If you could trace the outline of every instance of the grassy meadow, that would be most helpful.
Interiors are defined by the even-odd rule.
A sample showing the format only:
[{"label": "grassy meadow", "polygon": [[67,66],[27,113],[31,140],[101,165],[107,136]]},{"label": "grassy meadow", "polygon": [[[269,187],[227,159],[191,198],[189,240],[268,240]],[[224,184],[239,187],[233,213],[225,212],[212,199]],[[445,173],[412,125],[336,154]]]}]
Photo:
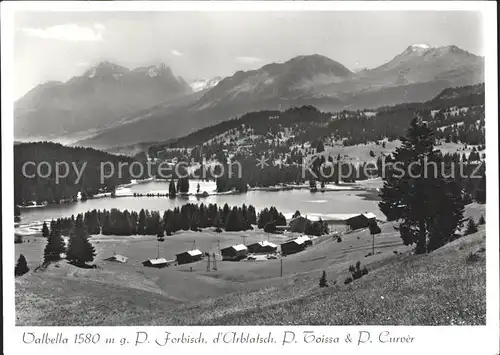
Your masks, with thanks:
[{"label": "grassy meadow", "polygon": [[[16,279],[16,309],[17,325],[35,326],[163,325],[189,325],[340,324],[390,324],[421,325],[484,324],[486,315],[486,270],[484,253],[481,248],[485,248],[485,228],[481,225],[477,233],[459,239],[428,255],[411,255],[411,248],[403,245],[393,223],[381,223],[382,233],[375,238],[375,255],[368,256],[372,248],[372,239],[367,229],[344,234],[340,243],[331,235],[315,238],[313,246],[302,252],[284,257],[282,273],[280,260],[230,262],[217,260],[217,270],[207,271],[207,260],[190,264],[157,269],[141,266],[144,260],[157,257],[158,245],[155,236],[92,236],[91,241],[96,248],[98,269],[80,269],[61,261],[44,269],[35,270],[41,263],[45,240],[40,236],[27,237],[24,243],[15,245],[16,258],[22,253],[28,261],[30,272]],[[217,233],[206,229],[202,232],[182,232],[166,238],[160,245],[160,256],[172,260],[175,254],[193,248],[193,240],[197,249],[217,253],[219,243],[221,248],[242,242],[244,235],[246,244],[267,239],[277,244],[289,238],[285,235],[268,235],[260,231]],[[350,275],[348,268],[358,260],[369,269],[369,274],[344,286],[344,280]],[[485,212],[485,205],[470,204],[465,211],[476,220]],[[115,252],[129,257],[126,264],[103,261]],[[322,270],[326,271],[329,288],[319,288],[319,280]]]}]

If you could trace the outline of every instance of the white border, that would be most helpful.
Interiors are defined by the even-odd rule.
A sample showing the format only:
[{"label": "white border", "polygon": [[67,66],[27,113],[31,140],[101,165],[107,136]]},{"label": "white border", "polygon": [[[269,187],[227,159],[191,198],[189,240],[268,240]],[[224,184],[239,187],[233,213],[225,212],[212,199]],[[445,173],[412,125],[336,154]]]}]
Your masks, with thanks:
[{"label": "white border", "polygon": [[[4,354],[21,354],[29,351],[44,354],[68,353],[89,355],[89,353],[130,354],[145,350],[161,353],[180,351],[211,353],[233,351],[245,354],[257,351],[312,351],[317,350],[343,354],[355,353],[408,354],[421,354],[423,350],[430,353],[473,354],[499,354],[500,311],[499,306],[499,261],[498,194],[498,128],[497,35],[496,2],[426,2],[344,2],[312,1],[300,2],[281,1],[235,2],[217,1],[203,2],[55,2],[1,2],[1,15],[2,133],[2,193],[3,259]],[[448,11],[480,11],[483,15],[486,92],[487,188],[488,192],[487,219],[487,326],[473,327],[381,327],[365,326],[333,327],[178,327],[177,331],[188,331],[192,334],[202,328],[207,337],[220,331],[242,331],[263,332],[271,330],[278,336],[285,330],[301,331],[314,329],[318,333],[341,336],[341,343],[324,345],[298,344],[282,347],[278,344],[269,346],[257,345],[254,350],[251,346],[233,345],[217,346],[212,344],[201,346],[187,345],[181,346],[159,347],[150,344],[139,347],[99,345],[91,346],[73,346],[23,345],[21,341],[23,331],[34,330],[38,333],[45,331],[64,333],[68,336],[78,332],[100,332],[102,336],[111,335],[116,337],[127,336],[134,340],[135,331],[144,330],[150,333],[150,337],[159,336],[166,330],[173,331],[175,327],[58,327],[15,327],[14,286],[13,268],[14,264],[14,246],[9,236],[13,236],[13,173],[13,105],[13,77],[13,17],[15,11],[30,11],[328,11],[394,11],[409,10]],[[361,330],[368,330],[374,333],[387,330],[402,336],[410,334],[417,339],[411,346],[396,344],[385,346],[377,343],[361,346],[343,343],[343,337],[347,331],[353,333]]]}]

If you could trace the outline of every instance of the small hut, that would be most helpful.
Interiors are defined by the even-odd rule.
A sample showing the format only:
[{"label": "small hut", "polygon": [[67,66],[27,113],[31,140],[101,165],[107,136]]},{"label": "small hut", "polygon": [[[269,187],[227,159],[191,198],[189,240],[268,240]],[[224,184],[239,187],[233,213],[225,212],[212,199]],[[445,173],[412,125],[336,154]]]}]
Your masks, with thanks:
[{"label": "small hut", "polygon": [[364,213],[352,217],[346,220],[346,225],[350,227],[351,231],[352,230],[369,227],[370,223],[376,220],[376,216],[372,213]]},{"label": "small hut", "polygon": [[280,245],[282,254],[285,255],[293,254],[301,251],[305,249],[306,245],[304,240],[300,238],[298,238],[283,243]]},{"label": "small hut", "polygon": [[168,262],[165,258],[158,258],[156,259],[149,259],[143,262],[143,266],[149,267],[162,268],[167,266]]},{"label": "small hut", "polygon": [[126,263],[128,259],[128,258],[122,255],[118,254],[115,254],[103,260],[105,261],[109,261],[122,263]]},{"label": "small hut", "polygon": [[246,246],[242,244],[237,244],[239,245],[235,245],[221,249],[222,260],[224,261],[228,260],[229,261],[238,261],[245,258],[248,254],[248,250]]},{"label": "small hut", "polygon": [[275,253],[277,250],[277,245],[268,241],[263,241],[255,243],[248,245],[247,244],[248,251],[251,253],[260,254],[264,254]]},{"label": "small hut", "polygon": [[176,260],[179,265],[184,264],[195,262],[201,260],[203,256],[203,254],[200,250],[196,249],[187,251],[184,252],[176,255]]}]

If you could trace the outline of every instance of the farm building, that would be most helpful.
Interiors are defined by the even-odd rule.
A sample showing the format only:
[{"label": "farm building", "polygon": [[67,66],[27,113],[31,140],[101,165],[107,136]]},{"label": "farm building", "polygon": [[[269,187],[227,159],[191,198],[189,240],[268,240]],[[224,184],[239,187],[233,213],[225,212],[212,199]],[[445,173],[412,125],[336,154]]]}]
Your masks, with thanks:
[{"label": "farm building", "polygon": [[119,254],[115,254],[103,260],[108,261],[113,261],[122,263],[126,263],[128,259],[128,258],[122,255]]},{"label": "farm building", "polygon": [[363,213],[365,214],[360,214],[352,217],[346,220],[345,224],[351,228],[353,230],[368,227],[370,222],[376,220],[376,216],[372,213]]},{"label": "farm building", "polygon": [[281,244],[281,253],[284,255],[294,254],[303,250],[306,248],[305,240],[298,238],[286,242]]},{"label": "farm building", "polygon": [[274,253],[277,251],[277,245],[268,241],[262,241],[260,242],[255,243],[248,245],[247,244],[248,251],[251,253],[261,254]]},{"label": "farm building", "polygon": [[306,247],[312,246],[313,242],[312,244],[312,239],[310,237],[306,236],[301,236],[296,239],[302,241],[303,241]]},{"label": "farm building", "polygon": [[224,261],[225,260],[238,261],[245,258],[248,254],[248,250],[246,246],[242,244],[237,244],[239,245],[235,245],[222,249],[221,250],[222,260]]},{"label": "farm building", "polygon": [[143,266],[161,268],[167,266],[168,262],[165,258],[160,258],[156,259],[150,259],[143,262]]},{"label": "farm building", "polygon": [[202,259],[203,255],[201,251],[197,249],[193,249],[195,250],[190,250],[176,255],[176,260],[179,265],[198,261]]}]

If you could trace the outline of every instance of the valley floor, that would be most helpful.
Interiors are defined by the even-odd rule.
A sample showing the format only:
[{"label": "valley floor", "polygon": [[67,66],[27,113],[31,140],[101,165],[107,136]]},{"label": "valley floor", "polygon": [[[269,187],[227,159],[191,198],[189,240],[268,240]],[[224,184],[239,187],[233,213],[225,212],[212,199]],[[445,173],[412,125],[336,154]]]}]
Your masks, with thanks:
[{"label": "valley floor", "polygon": [[[333,236],[324,236],[315,240],[313,246],[302,252],[283,258],[282,278],[280,260],[227,262],[218,260],[216,271],[207,271],[207,260],[191,264],[157,269],[143,267],[140,263],[148,258],[156,257],[157,247],[155,237],[127,237],[93,236],[92,242],[96,248],[98,269],[79,269],[62,261],[43,270],[34,270],[40,264],[45,241],[40,238],[31,238],[29,243],[16,244],[16,257],[21,253],[26,256],[31,272],[16,279],[16,309],[17,325],[41,326],[112,325],[228,325],[335,324],[342,325],[355,324],[422,325],[485,324],[486,300],[485,229],[482,225],[477,233],[459,239],[428,255],[410,255],[411,248],[404,246],[392,223],[382,223],[382,233],[376,237],[375,256],[366,256],[371,252],[372,240],[367,230],[360,230],[342,235],[342,241],[338,242]],[[160,250],[168,260],[177,252],[190,249],[195,238],[197,248],[203,251],[217,252],[219,239],[222,247],[242,242],[242,235],[246,236],[246,243],[268,239],[266,234],[258,230],[244,233],[184,232],[167,238]],[[343,282],[350,274],[347,269],[358,260],[370,270],[367,275],[347,285]],[[477,219],[484,213],[485,205],[468,205],[466,215]],[[125,264],[102,261],[115,252],[128,256],[130,260]],[[330,287],[319,288],[319,279],[324,269]],[[269,239],[277,244],[287,237],[270,234]]]}]

